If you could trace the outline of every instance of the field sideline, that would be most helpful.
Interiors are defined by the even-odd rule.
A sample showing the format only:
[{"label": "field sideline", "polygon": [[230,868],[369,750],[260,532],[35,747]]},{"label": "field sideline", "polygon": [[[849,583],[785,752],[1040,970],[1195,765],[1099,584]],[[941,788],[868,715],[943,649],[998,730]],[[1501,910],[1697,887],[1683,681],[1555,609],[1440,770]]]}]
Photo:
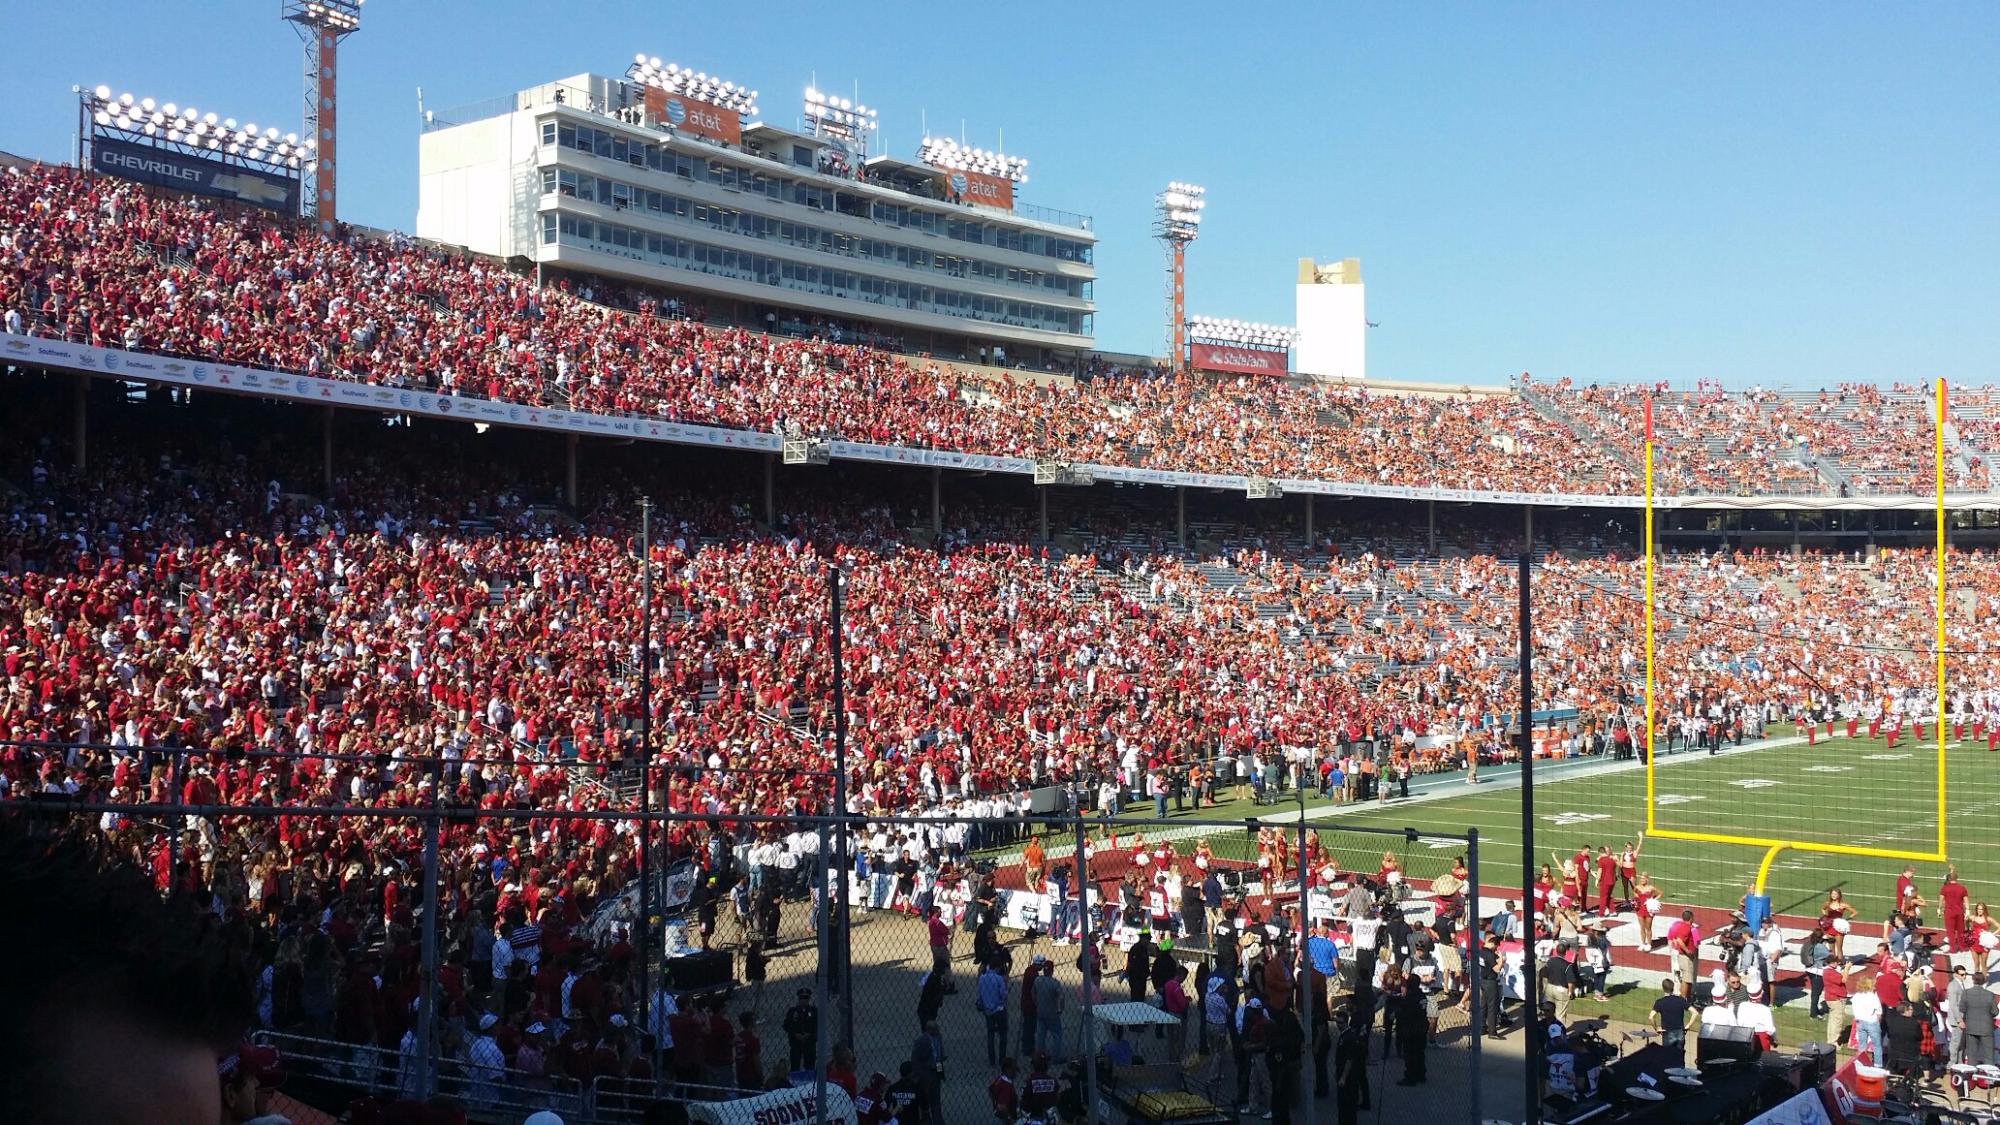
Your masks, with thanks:
[{"label": "field sideline", "polygon": [[[1810,839],[1925,852],[1935,847],[1935,743],[1915,744],[1906,736],[1891,750],[1882,739],[1822,739],[1815,745],[1785,737],[1711,756],[1689,752],[1662,756],[1656,770],[1657,824],[1664,828]],[[1479,828],[1483,884],[1517,882],[1521,853],[1519,786],[1506,784],[1449,790],[1460,782],[1442,781],[1411,801],[1353,809],[1310,802],[1306,815],[1315,821],[1448,832]],[[1541,862],[1582,845],[1620,847],[1644,828],[1645,772],[1638,765],[1576,767],[1536,780],[1536,842]],[[1947,743],[1949,779],[1947,850],[1976,902],[2000,893],[2000,838],[1984,828],[2000,805],[2000,755],[1988,756],[1983,743]],[[1773,866],[1768,889],[1780,913],[1814,913],[1828,888],[1839,886],[1868,922],[1886,917],[1902,860],[1788,851]],[[1763,848],[1663,839],[1647,840],[1639,861],[1669,901],[1728,907],[1753,883]],[[1918,863],[1918,881],[1934,904],[1944,864]],[[1287,818],[1282,806],[1257,810],[1275,823]],[[1367,849],[1363,842],[1345,838],[1341,853]],[[1218,853],[1236,850],[1233,839],[1214,841]]]}]

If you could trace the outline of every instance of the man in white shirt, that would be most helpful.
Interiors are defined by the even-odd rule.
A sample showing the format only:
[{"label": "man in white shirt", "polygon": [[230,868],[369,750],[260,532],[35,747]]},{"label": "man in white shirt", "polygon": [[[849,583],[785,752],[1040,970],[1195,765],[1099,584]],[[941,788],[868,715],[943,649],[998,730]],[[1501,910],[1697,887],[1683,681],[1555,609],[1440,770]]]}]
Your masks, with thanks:
[{"label": "man in white shirt", "polygon": [[1739,1003],[1735,1014],[1736,1026],[1749,1028],[1764,1037],[1761,1041],[1767,1049],[1776,1042],[1776,1029],[1773,1012],[1770,1007],[1758,1000],[1753,999]]},{"label": "man in white shirt", "polygon": [[511,965],[516,958],[512,945],[504,935],[496,929],[491,954],[491,972],[493,984],[496,988],[502,986],[506,980]]},{"label": "man in white shirt", "polygon": [[491,1032],[499,1019],[494,1013],[486,1012],[478,1016],[478,1034],[468,1046],[466,1059],[467,1099],[475,1105],[489,1104],[495,1099],[496,1085],[504,1072],[505,1058]]}]

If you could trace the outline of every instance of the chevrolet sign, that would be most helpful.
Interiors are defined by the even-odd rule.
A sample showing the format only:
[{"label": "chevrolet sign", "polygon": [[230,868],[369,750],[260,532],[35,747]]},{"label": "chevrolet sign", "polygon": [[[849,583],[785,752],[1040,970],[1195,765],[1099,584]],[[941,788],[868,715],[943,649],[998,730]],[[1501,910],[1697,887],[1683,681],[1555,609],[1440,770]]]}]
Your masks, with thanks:
[{"label": "chevrolet sign", "polygon": [[91,138],[91,162],[96,171],[130,180],[245,203],[295,215],[299,208],[300,182],[296,174],[288,175],[229,164],[215,159],[96,135]]}]

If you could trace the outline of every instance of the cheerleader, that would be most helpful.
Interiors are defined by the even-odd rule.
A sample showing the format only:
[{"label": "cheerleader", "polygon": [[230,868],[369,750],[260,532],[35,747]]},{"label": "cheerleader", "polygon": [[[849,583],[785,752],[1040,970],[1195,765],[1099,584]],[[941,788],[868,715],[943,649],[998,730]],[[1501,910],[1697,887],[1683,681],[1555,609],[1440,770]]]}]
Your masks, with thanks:
[{"label": "cheerleader", "polygon": [[1204,878],[1212,865],[1214,857],[1208,840],[1204,838],[1199,838],[1193,856],[1194,865]]},{"label": "cheerleader", "polygon": [[1143,832],[1135,831],[1131,840],[1129,862],[1135,871],[1137,881],[1142,885],[1150,884],[1152,872],[1152,856],[1143,838]]},{"label": "cheerleader", "polygon": [[1650,951],[1654,948],[1656,940],[1653,935],[1654,920],[1662,909],[1662,900],[1660,892],[1650,879],[1649,872],[1639,872],[1633,890],[1635,898],[1635,913],[1640,932],[1640,949]]},{"label": "cheerleader", "polygon": [[1534,884],[1531,915],[1544,916],[1548,913],[1554,889],[1554,883],[1549,865],[1543,865]]},{"label": "cheerleader", "polygon": [[1823,905],[1820,918],[1823,927],[1831,936],[1832,956],[1836,961],[1844,958],[1844,941],[1851,929],[1851,920],[1857,911],[1844,899],[1844,893],[1838,888],[1829,890],[1827,899]]},{"label": "cheerleader", "polygon": [[2000,932],[1996,932],[1996,921],[1989,913],[1986,903],[1980,902],[1975,905],[1966,925],[1971,939],[1972,968],[1975,973],[1986,972],[1989,956],[1996,948],[2000,948]]},{"label": "cheerleader", "polygon": [[1643,847],[1643,833],[1637,838],[1628,842],[1618,857],[1618,873],[1621,897],[1627,900],[1636,901],[1637,896],[1635,880],[1637,859]]}]

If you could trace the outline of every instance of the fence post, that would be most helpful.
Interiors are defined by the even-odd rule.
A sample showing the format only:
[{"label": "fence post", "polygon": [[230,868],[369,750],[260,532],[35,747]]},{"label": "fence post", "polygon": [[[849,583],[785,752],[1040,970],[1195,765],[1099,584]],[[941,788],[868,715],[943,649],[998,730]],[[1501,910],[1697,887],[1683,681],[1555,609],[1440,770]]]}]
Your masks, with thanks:
[{"label": "fence post", "polygon": [[435,1034],[439,906],[439,848],[441,829],[441,815],[439,805],[440,773],[434,761],[432,796],[425,828],[423,861],[424,895],[424,923],[421,939],[421,987],[416,1035],[419,1041],[416,1080],[416,1096],[427,1101],[434,1092],[434,1068],[431,1061],[435,1045]]},{"label": "fence post", "polygon": [[1484,1024],[1482,986],[1484,936],[1480,925],[1479,836],[1477,827],[1469,827],[1467,833],[1468,854],[1467,923],[1466,961],[1468,986],[1468,1007],[1471,1013],[1469,1028],[1471,1051],[1470,1091],[1468,1124],[1477,1125],[1482,1119],[1481,1071]]},{"label": "fence post", "polygon": [[[827,824],[823,820],[818,827],[817,880],[812,897],[815,908],[816,936],[822,955],[816,959],[815,1048],[814,1068],[815,1082],[816,1125],[826,1125],[826,1062],[829,1056],[827,1040],[827,1006],[826,979],[833,970],[825,956],[834,900],[828,872],[831,868]],[[845,872],[840,872],[839,878],[846,880]]]},{"label": "fence post", "polygon": [[1086,828],[1081,806],[1081,789],[1079,785],[1072,788],[1072,813],[1074,820],[1076,848],[1074,863],[1080,904],[1082,965],[1082,1025],[1079,1036],[1081,1042],[1088,1103],[1084,1119],[1095,1122],[1098,1118],[1098,1087],[1094,1056],[1094,1006],[1091,994],[1091,974],[1097,965],[1090,904],[1091,879],[1086,858]]},{"label": "fence post", "polygon": [[180,808],[184,803],[184,787],[186,779],[185,748],[174,747],[170,751],[169,774],[171,789],[171,804],[176,808],[170,819],[168,876],[169,884],[167,890],[172,893],[178,890],[178,870],[180,865],[186,816]]},{"label": "fence post", "polygon": [[1297,829],[1297,878],[1299,897],[1298,926],[1293,935],[1297,946],[1295,967],[1297,990],[1295,1014],[1300,1021],[1304,1037],[1294,1065],[1294,1097],[1299,1109],[1309,1117],[1310,1097],[1305,1079],[1306,1060],[1311,1055],[1312,1025],[1310,978],[1310,964],[1307,958],[1306,942],[1311,927],[1306,846],[1307,831],[1305,777],[1295,773],[1294,778],[1299,808],[1299,819]]}]

